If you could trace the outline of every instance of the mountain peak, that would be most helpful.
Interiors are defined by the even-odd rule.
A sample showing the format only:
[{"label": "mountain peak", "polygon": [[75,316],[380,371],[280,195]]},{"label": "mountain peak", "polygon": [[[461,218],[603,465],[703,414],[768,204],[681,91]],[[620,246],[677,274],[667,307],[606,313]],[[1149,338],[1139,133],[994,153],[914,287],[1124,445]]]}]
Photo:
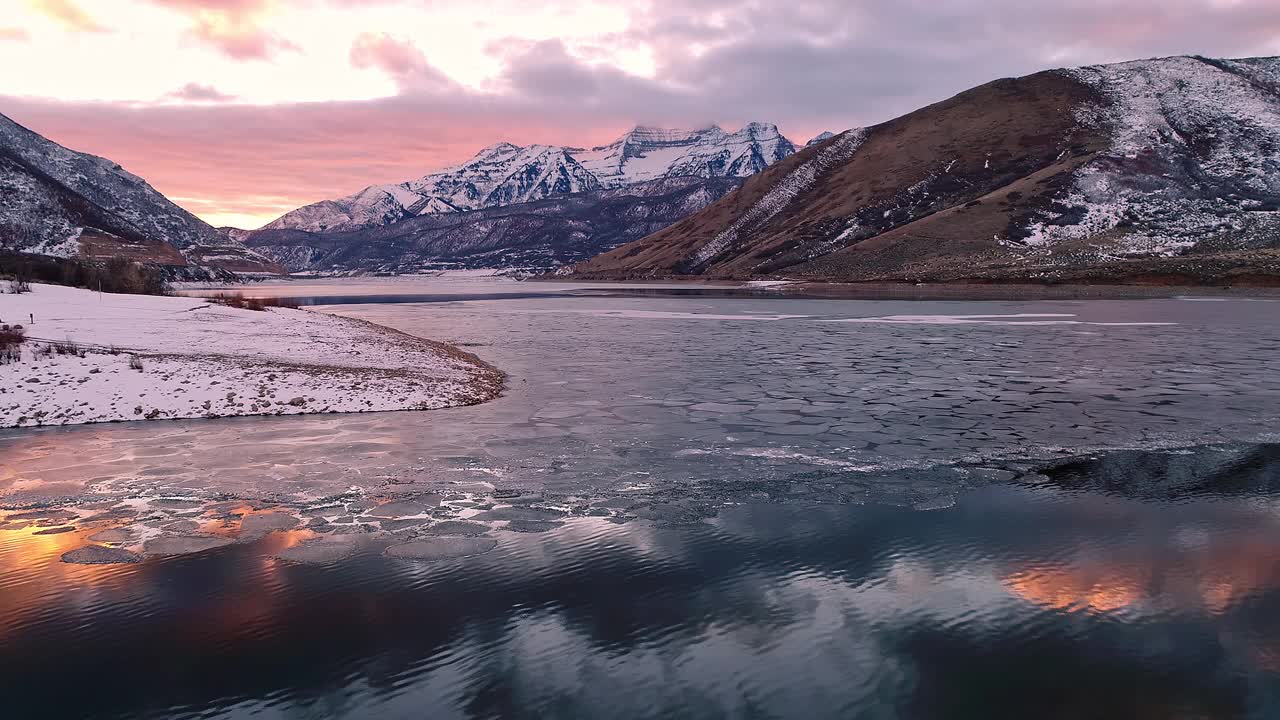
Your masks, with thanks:
[{"label": "mountain peak", "polygon": [[724,136],[724,131],[716,125],[711,125],[698,129],[664,128],[653,126],[638,125],[619,139],[606,147],[612,147],[620,144],[629,145],[672,144],[696,142],[705,138],[716,138]]},{"label": "mountain peak", "polygon": [[745,177],[794,152],[795,147],[778,133],[776,125],[765,123],[750,123],[734,133],[728,134],[718,125],[712,124],[696,130],[671,129],[640,125],[611,144],[573,153],[574,157],[601,180],[606,187],[618,187],[663,177]]},{"label": "mountain peak", "polygon": [[745,177],[794,152],[795,148],[771,123],[754,122],[730,135],[715,123],[695,130],[638,125],[610,144],[588,150],[541,144],[522,146],[503,141],[486,147],[466,162],[402,184],[373,186],[341,200],[320,202],[294,211],[269,224],[270,229],[288,228],[315,231],[343,231],[390,224],[413,216],[471,210],[545,198],[550,196],[606,188],[617,188],[660,178],[685,177]]},{"label": "mountain peak", "polygon": [[814,145],[829,139],[835,136],[835,133],[828,131],[823,131],[808,141],[804,146],[807,147]]},{"label": "mountain peak", "polygon": [[522,147],[509,142],[503,141],[486,146],[476,153],[471,159],[464,163],[458,167],[465,166],[480,161],[484,161],[492,158],[506,156],[510,155],[521,150]]},{"label": "mountain peak", "polygon": [[752,136],[775,136],[781,134],[776,124],[770,123],[753,121],[748,123],[737,132]]}]

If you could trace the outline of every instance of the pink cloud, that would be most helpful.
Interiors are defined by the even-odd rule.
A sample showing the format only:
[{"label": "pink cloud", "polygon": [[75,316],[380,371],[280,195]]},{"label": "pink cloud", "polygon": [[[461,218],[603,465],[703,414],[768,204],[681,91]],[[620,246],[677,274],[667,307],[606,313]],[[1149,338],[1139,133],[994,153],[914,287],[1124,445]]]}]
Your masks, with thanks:
[{"label": "pink cloud", "polygon": [[192,82],[178,89],[166,94],[166,98],[191,101],[226,102],[234,100],[235,96],[226,94],[209,85],[204,85]]},{"label": "pink cloud", "polygon": [[234,14],[256,12],[266,8],[270,4],[268,0],[151,0],[153,4],[188,11],[213,11],[230,13]]},{"label": "pink cloud", "polygon": [[186,35],[198,43],[215,49],[234,60],[268,60],[281,51],[298,51],[298,46],[264,26],[262,16],[273,4],[271,0],[150,0],[153,4],[185,14],[192,19],[193,25]]},{"label": "pink cloud", "polygon": [[11,42],[28,42],[30,38],[29,34],[24,28],[0,27],[0,41]]},{"label": "pink cloud", "polygon": [[108,28],[100,24],[71,0],[34,0],[33,7],[38,11],[58,22],[68,29],[77,32],[91,32],[95,33],[110,32]]},{"label": "pink cloud", "polygon": [[188,34],[200,43],[213,47],[229,57],[238,60],[268,60],[279,52],[288,50],[295,51],[300,50],[295,44],[271,32],[247,25],[237,23],[229,25],[223,22],[200,17]]},{"label": "pink cloud", "polygon": [[358,68],[377,68],[391,76],[402,90],[442,90],[451,88],[454,84],[446,75],[430,65],[425,56],[411,41],[383,33],[363,33],[354,40],[350,53],[351,64]]}]

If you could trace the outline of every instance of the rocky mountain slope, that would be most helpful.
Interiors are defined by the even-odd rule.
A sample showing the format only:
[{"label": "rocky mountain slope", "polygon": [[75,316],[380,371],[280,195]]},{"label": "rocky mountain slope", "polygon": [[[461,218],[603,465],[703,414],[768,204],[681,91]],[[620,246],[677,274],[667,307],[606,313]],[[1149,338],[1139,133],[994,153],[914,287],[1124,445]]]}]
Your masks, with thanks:
[{"label": "rocky mountain slope", "polygon": [[1176,57],[1041,73],[992,82],[881,125],[849,131],[807,147],[746,181],[742,188],[701,212],[651,236],[576,266],[578,275],[598,277],[697,275],[724,277],[779,276],[819,280],[1004,280],[1275,283],[1280,280],[1280,58],[1217,60],[1195,57]]},{"label": "rocky mountain slope", "polygon": [[737,132],[727,133],[717,126],[691,131],[637,127],[613,143],[588,150],[570,149],[573,157],[606,187],[618,187],[664,177],[747,177],[795,152],[796,146],[782,136],[775,125],[763,123],[749,123]]},{"label": "rocky mountain slope", "polygon": [[599,189],[603,184],[570,156],[564,148],[539,145],[522,147],[500,142],[483,150],[464,164],[400,184],[369,187],[350,197],[308,205],[286,214],[263,228],[269,230],[295,229],[316,232],[341,232],[385,225],[421,215],[456,212],[541,199],[549,196]]},{"label": "rocky mountain slope", "polygon": [[0,248],[64,257],[121,257],[173,267],[208,266],[236,271],[273,271],[274,263],[225,238],[223,234],[168,200],[147,183],[108,159],[69,150],[0,115]]},{"label": "rocky mountain slope", "polygon": [[744,178],[793,153],[796,147],[779,133],[775,125],[754,122],[731,134],[715,126],[692,131],[638,127],[611,144],[590,149],[537,145],[522,147],[506,143],[490,146],[463,164],[399,184],[371,186],[352,196],[308,205],[288,213],[265,226],[262,230],[300,230],[312,232],[346,232],[388,225],[415,217],[465,211],[535,201],[560,195],[623,187],[641,182],[671,177]]},{"label": "rocky mountain slope", "polygon": [[471,211],[425,214],[389,224],[337,232],[316,232],[292,229],[265,229],[241,235],[250,248],[274,259],[291,271],[405,273],[445,268],[546,268],[577,262],[659,230],[721,198],[741,183],[738,178],[661,178],[618,188],[554,195],[544,199]]},{"label": "rocky mountain slope", "polygon": [[818,144],[835,136],[835,133],[828,131],[824,131],[809,140],[804,146],[807,147]]}]

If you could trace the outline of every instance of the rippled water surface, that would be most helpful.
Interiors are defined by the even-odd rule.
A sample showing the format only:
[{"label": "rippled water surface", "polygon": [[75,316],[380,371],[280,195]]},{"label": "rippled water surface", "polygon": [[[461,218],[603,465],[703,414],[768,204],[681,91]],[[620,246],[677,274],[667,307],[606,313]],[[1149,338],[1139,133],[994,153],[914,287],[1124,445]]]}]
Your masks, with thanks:
[{"label": "rippled water surface", "polygon": [[434,282],[271,288],[272,293],[321,297],[329,310],[462,345],[509,373],[507,394],[490,404],[438,412],[148,423],[0,432],[0,689],[14,717],[460,717],[1265,718],[1279,715],[1280,451],[1280,317],[1271,301],[1217,300],[927,302],[586,294],[554,285]]}]

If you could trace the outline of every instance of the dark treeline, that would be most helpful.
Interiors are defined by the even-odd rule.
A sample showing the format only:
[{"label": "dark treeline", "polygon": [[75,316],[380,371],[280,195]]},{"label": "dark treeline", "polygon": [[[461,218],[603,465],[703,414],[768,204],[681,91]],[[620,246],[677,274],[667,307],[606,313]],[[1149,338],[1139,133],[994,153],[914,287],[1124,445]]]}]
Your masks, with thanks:
[{"label": "dark treeline", "polygon": [[36,255],[0,249],[0,278],[9,278],[20,282],[57,284],[116,293],[166,295],[169,289],[166,273],[158,267],[117,258],[103,261],[92,261]]}]

